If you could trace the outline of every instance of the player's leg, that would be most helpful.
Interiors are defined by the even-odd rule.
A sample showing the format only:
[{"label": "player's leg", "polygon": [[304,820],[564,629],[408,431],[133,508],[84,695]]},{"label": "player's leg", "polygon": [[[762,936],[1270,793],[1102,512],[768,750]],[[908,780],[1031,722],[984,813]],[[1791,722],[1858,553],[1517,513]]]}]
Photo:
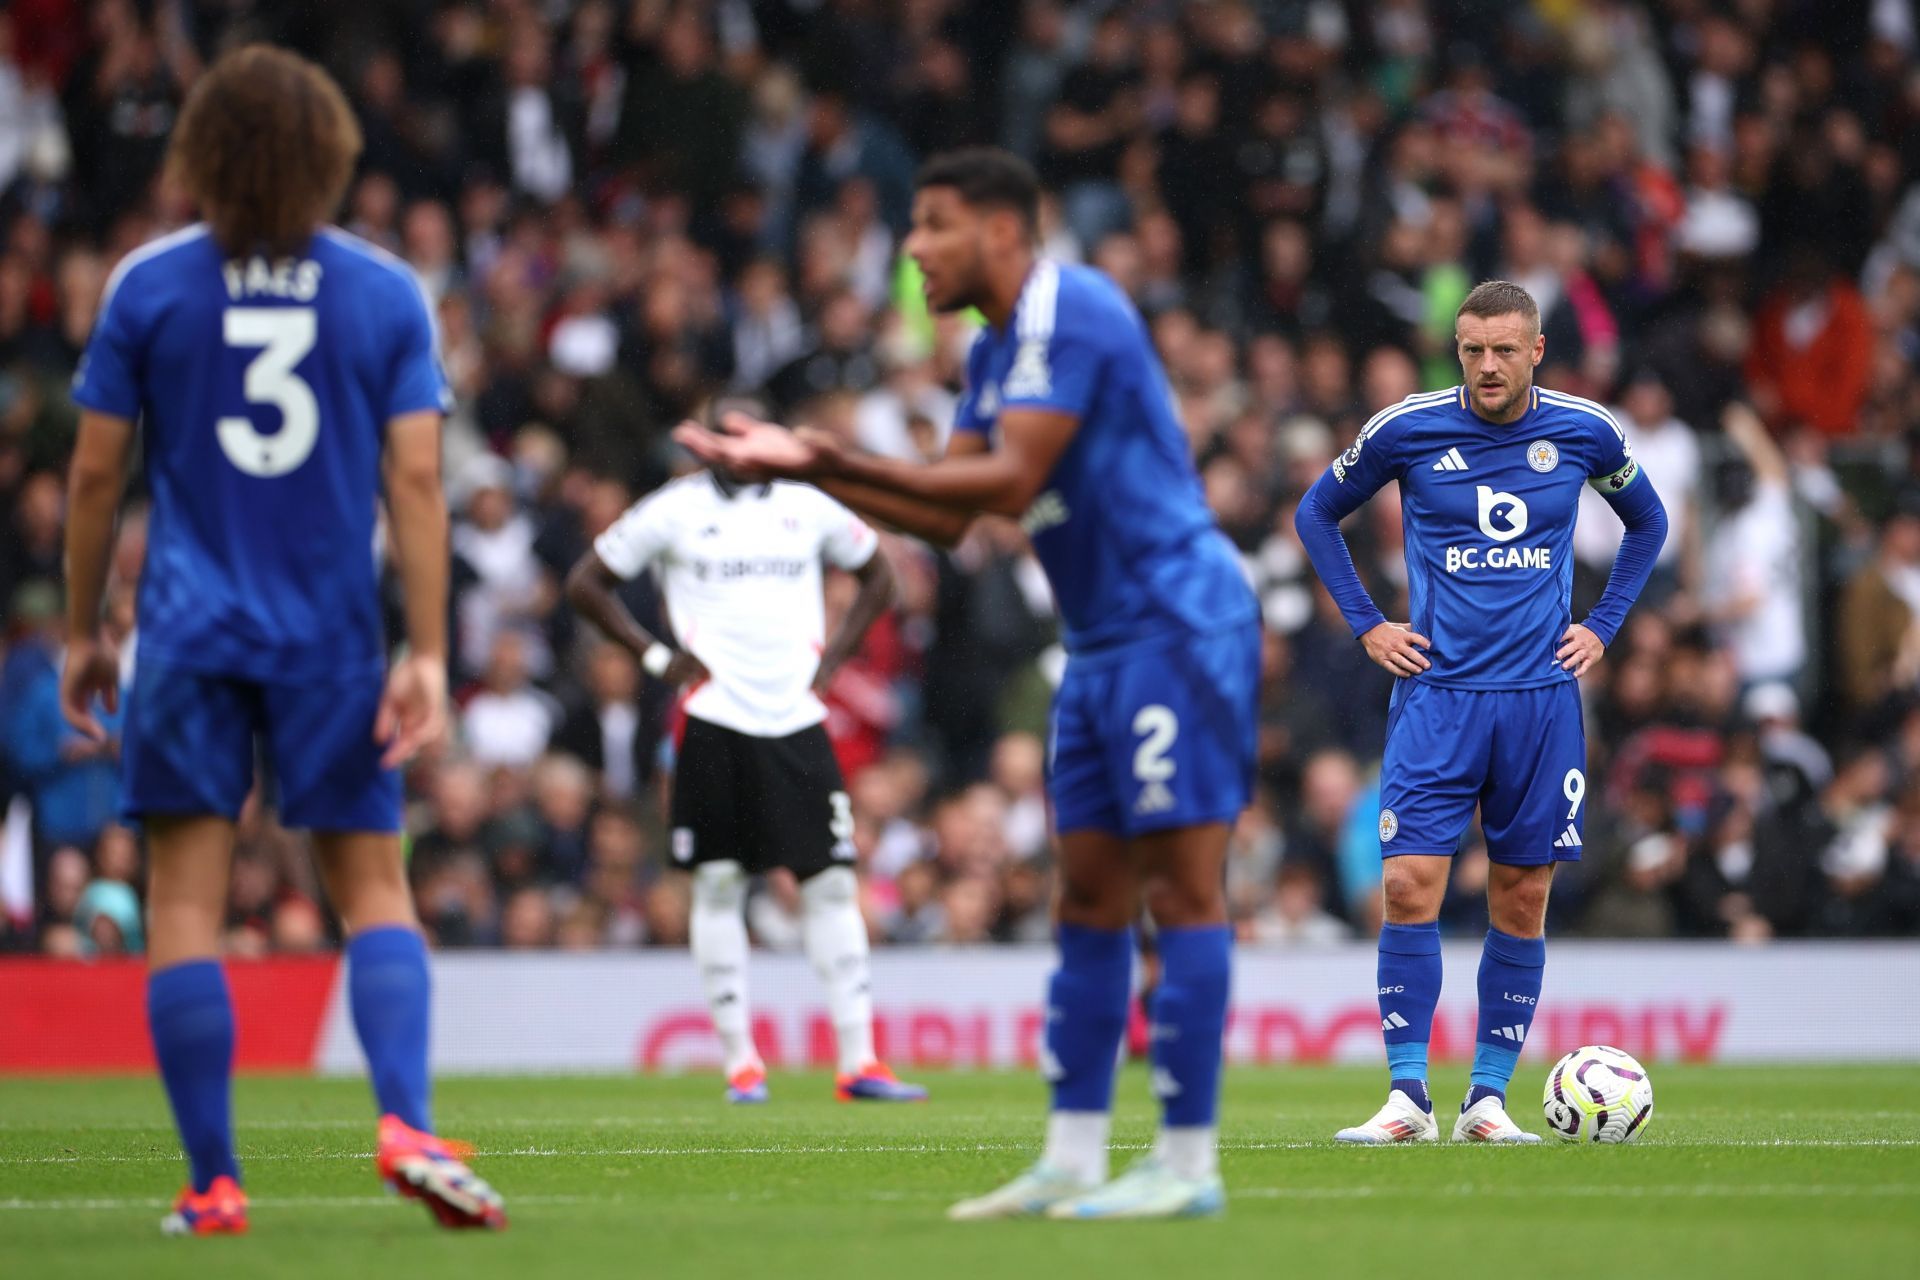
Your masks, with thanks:
[{"label": "player's leg", "polygon": [[125,814],[144,825],[148,851],[148,1022],[157,1062],[190,1169],[190,1182],[161,1226],[171,1234],[243,1233],[248,1225],[232,1133],[231,1080],[236,1025],[221,956],[234,823],[253,781],[254,690],[242,683],[175,669],[151,656],[140,662],[129,699],[123,746]]},{"label": "player's leg", "polygon": [[1545,918],[1555,863],[1578,858],[1582,840],[1585,792],[1585,747],[1577,685],[1568,683],[1495,695],[1503,705],[1495,731],[1494,761],[1482,806],[1491,865],[1488,888],[1490,920],[1478,976],[1478,1023],[1470,1086],[1453,1133],[1457,1141],[1537,1143],[1538,1137],[1519,1128],[1506,1113],[1505,1094],[1538,1008],[1545,967]]},{"label": "player's leg", "polygon": [[836,1096],[842,1101],[918,1102],[927,1099],[926,1089],[897,1080],[875,1054],[869,941],[854,868],[853,825],[849,798],[824,727],[816,725],[781,739],[756,742],[755,762],[758,795],[758,839],[772,861],[789,868],[801,885],[803,948],[824,989],[837,1043]]},{"label": "player's leg", "polygon": [[389,1185],[424,1204],[443,1227],[503,1229],[507,1221],[501,1196],[463,1163],[471,1148],[433,1135],[429,1054],[432,977],[407,878],[400,835],[402,789],[397,771],[383,768],[372,730],[383,684],[378,674],[336,680],[268,685],[264,690],[268,742],[280,788],[282,818],[289,827],[312,829],[316,859],[328,897],[345,926],[349,1006],[379,1111],[375,1169]]},{"label": "player's leg", "polygon": [[[1430,1115],[1432,1107],[1429,1085],[1429,1048],[1434,1017],[1442,987],[1443,971],[1438,917],[1450,871],[1451,857],[1434,854],[1407,853],[1385,859],[1382,874],[1383,922],[1377,945],[1376,988],[1388,1066],[1390,1094],[1400,1093]],[[1429,1127],[1419,1137],[1432,1136]]]},{"label": "player's leg", "polygon": [[1050,1121],[1043,1163],[1092,1186],[1106,1179],[1112,1097],[1121,1043],[1127,1024],[1133,964],[1133,923],[1139,908],[1139,888],[1124,840],[1113,833],[1085,828],[1059,837],[1055,914],[1059,964],[1049,979],[1043,1066],[1050,1083]]},{"label": "player's leg", "polygon": [[1151,1012],[1151,1052],[1154,1086],[1162,1106],[1162,1122],[1154,1157],[1181,1178],[1197,1183],[1217,1179],[1217,1109],[1226,1017],[1230,998],[1232,939],[1224,890],[1226,853],[1232,827],[1224,821],[1145,834],[1132,841],[1145,884],[1146,899],[1155,927],[1162,969]]},{"label": "player's leg", "polygon": [[722,857],[693,867],[689,941],[716,1036],[721,1045],[723,1071],[728,1081],[727,1099],[736,1103],[758,1103],[768,1100],[764,1067],[752,1038],[747,980],[750,943],[743,915],[749,876],[740,862]]},{"label": "player's leg", "polygon": [[1113,1088],[1128,1018],[1133,959],[1133,925],[1141,899],[1125,840],[1113,832],[1082,828],[1059,836],[1055,911],[1058,964],[1048,982],[1041,1060],[1050,1091],[1050,1109],[1044,1149],[1038,1162],[1001,1188],[951,1207],[949,1217],[964,1220],[1038,1215],[1097,1190],[1107,1181]]},{"label": "player's leg", "polygon": [[1049,1211],[1059,1217],[1124,1218],[1207,1216],[1224,1211],[1225,1194],[1217,1166],[1217,1110],[1231,982],[1232,935],[1224,889],[1226,854],[1231,827],[1250,801],[1255,758],[1260,636],[1251,624],[1126,663],[1116,673],[1108,740],[1109,781],[1125,806],[1130,848],[1154,927],[1161,968],[1150,1011],[1152,1079],[1163,1117],[1153,1153],[1104,1188]]},{"label": "player's leg", "polygon": [[432,985],[426,948],[416,919],[397,834],[378,831],[314,832],[316,858],[328,897],[345,926],[349,1009],[367,1064],[379,1114],[395,1116],[415,1130],[432,1132],[428,1044]]},{"label": "player's leg", "polygon": [[1433,1019],[1442,987],[1442,961],[1438,920],[1455,847],[1471,819],[1490,749],[1486,726],[1476,723],[1474,695],[1412,683],[1398,689],[1382,766],[1380,835],[1383,858],[1383,923],[1378,942],[1376,989],[1390,1077],[1388,1101],[1370,1120],[1334,1135],[1343,1143],[1376,1144],[1435,1140],[1438,1135],[1428,1082],[1429,1052]]},{"label": "player's leg", "polygon": [[1070,666],[1055,703],[1049,783],[1059,835],[1054,910],[1059,961],[1048,982],[1041,1062],[1050,1090],[1050,1113],[1044,1150],[1037,1164],[989,1194],[953,1205],[948,1216],[962,1220],[1032,1216],[1099,1186],[1106,1179],[1113,1085],[1128,1016],[1133,957],[1132,925],[1141,904],[1138,886],[1108,782],[1105,754],[1089,712],[1106,694],[1107,681],[1088,677]]},{"label": "player's leg", "polygon": [[728,1101],[751,1104],[768,1100],[765,1069],[752,1037],[747,979],[750,945],[743,914],[749,875],[757,866],[738,813],[748,798],[740,768],[748,743],[738,735],[710,722],[689,718],[677,753],[670,806],[671,854],[676,865],[691,871],[693,879],[688,941],[722,1053]]},{"label": "player's leg", "polygon": [[191,1184],[162,1226],[171,1234],[208,1234],[246,1231],[245,1202],[238,1194],[240,1171],[234,1149],[230,1098],[236,1022],[220,954],[233,841],[233,824],[223,817],[148,818],[150,969],[147,996],[148,1018],[156,1059],[190,1168]]}]

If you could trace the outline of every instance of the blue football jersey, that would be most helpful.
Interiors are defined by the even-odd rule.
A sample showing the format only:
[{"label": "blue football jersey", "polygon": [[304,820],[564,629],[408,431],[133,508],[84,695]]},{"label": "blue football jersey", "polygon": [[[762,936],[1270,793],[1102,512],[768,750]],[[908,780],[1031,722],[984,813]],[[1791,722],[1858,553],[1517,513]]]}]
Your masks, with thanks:
[{"label": "blue football jersey", "polygon": [[[1432,640],[1431,669],[1412,679],[1463,689],[1519,689],[1573,680],[1554,655],[1570,622],[1573,561],[1571,544],[1582,485],[1590,483],[1604,494],[1617,494],[1642,478],[1623,430],[1602,406],[1577,396],[1534,387],[1526,412],[1515,422],[1496,426],[1473,413],[1463,387],[1414,396],[1377,414],[1320,480],[1339,510],[1352,510],[1389,481],[1399,481],[1412,629]],[[1349,618],[1357,632],[1367,620]]]},{"label": "blue football jersey", "polygon": [[1051,583],[1073,653],[1098,652],[1181,631],[1203,631],[1257,617],[1257,607],[1237,557],[1208,510],[1162,367],[1138,311],[1111,281],[1092,269],[1042,260],[1032,269],[1005,332],[983,329],[969,354],[966,391],[956,412],[955,430],[995,437],[997,419],[1008,408],[1034,408],[1073,414],[1080,425],[1022,522]]},{"label": "blue football jersey", "polygon": [[128,256],[113,273],[73,391],[80,406],[139,422],[152,506],[138,608],[141,650],[182,669],[260,679],[303,679],[379,668],[386,659],[374,545],[386,423],[398,414],[449,407],[429,305],[412,270],[399,260],[335,228],[321,230],[296,257],[229,260],[202,225],[150,243]]}]

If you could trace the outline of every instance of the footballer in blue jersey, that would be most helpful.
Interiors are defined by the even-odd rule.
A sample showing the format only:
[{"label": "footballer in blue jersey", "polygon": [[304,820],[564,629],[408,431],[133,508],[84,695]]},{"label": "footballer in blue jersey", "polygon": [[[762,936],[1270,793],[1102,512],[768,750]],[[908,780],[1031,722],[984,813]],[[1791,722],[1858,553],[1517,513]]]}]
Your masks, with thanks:
[{"label": "footballer in blue jersey", "polygon": [[[933,158],[919,174],[908,252],[937,311],[976,307],[988,320],[972,350],[947,458],[924,466],[856,455],[823,434],[731,418],[725,435],[686,425],[676,437],[701,456],[743,474],[807,478],[861,513],[937,542],[954,543],[980,513],[1020,519],[1052,586],[1065,626],[1069,662],[1054,703],[1049,788],[1060,851],[1057,914],[1060,967],[1051,980],[1043,1063],[1052,1087],[1052,1116],[1041,1161],[1006,1186],[950,1210],[959,1219],[1046,1214],[1063,1218],[1203,1216],[1224,1208],[1213,1130],[1232,950],[1222,886],[1228,830],[1251,798],[1260,651],[1258,609],[1235,554],[1209,513],[1147,326],[1122,292],[1097,272],[1040,259],[1034,249],[1038,183],[1025,163],[1004,152],[978,148]],[[1154,1153],[1109,1183],[1107,1138],[1114,1072],[1127,1012],[1132,953],[1129,929],[1144,901],[1155,922],[1163,975],[1154,996],[1152,1054],[1164,1121]]]},{"label": "footballer in blue jersey", "polygon": [[[97,737],[94,702],[118,697],[118,658],[99,625],[113,529],[137,432],[151,494],[148,545],[136,604],[139,644],[122,748],[126,815],[144,825],[150,860],[149,1024],[191,1173],[164,1228],[176,1234],[244,1232],[248,1211],[231,1135],[232,1007],[219,957],[235,822],[254,783],[257,749],[267,758],[287,825],[310,828],[327,892],[347,928],[349,999],[380,1109],[377,1170],[449,1226],[504,1226],[502,1202],[431,1130],[427,1053],[429,973],[401,856],[399,764],[444,732],[448,515],[440,482],[440,419],[449,402],[427,298],[404,263],[322,222],[339,200],[361,141],[341,92],[319,68],[287,52],[254,46],[227,55],[195,85],[171,140],[168,162],[208,220],[134,250],[113,272],[73,392],[83,412],[69,479],[69,644],[61,698],[69,720]],[[375,555],[381,502],[406,598],[410,653],[389,667]]]},{"label": "footballer in blue jersey", "polygon": [[[1381,780],[1384,923],[1379,942],[1378,995],[1391,1076],[1388,1104],[1371,1120],[1336,1136],[1365,1144],[1436,1139],[1427,1081],[1427,1048],[1442,977],[1438,917],[1453,853],[1478,810],[1492,865],[1488,890],[1491,922],[1479,975],[1480,1019],[1470,1089],[1451,1134],[1457,1141],[1538,1142],[1505,1114],[1504,1093],[1540,1001],[1545,913],[1554,864],[1580,858],[1588,790],[1579,680],[1611,643],[1651,571],[1667,530],[1664,511],[1617,421],[1597,403],[1533,385],[1533,372],[1545,350],[1536,303],[1523,288],[1494,280],[1472,290],[1456,318],[1463,385],[1410,398],[1377,414],[1310,490],[1295,517],[1302,544],[1369,656],[1396,675]],[[1404,528],[1410,622],[1389,623],[1362,586],[1337,526],[1388,482],[1397,482]],[[1572,619],[1573,533],[1582,487],[1599,491],[1627,527],[1607,589],[1586,618]]]}]

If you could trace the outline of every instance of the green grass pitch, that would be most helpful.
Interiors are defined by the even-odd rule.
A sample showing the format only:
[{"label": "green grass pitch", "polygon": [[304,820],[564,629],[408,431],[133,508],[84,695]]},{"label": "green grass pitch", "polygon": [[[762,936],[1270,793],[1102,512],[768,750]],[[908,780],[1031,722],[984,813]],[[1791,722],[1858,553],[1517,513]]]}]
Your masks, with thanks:
[{"label": "green grass pitch", "polygon": [[[0,1275],[26,1277],[514,1277],[903,1277],[914,1280],[1161,1276],[1173,1278],[1608,1276],[1846,1277],[1911,1275],[1920,1245],[1920,1076],[1913,1068],[1654,1068],[1658,1111],[1642,1143],[1627,1147],[1343,1149],[1328,1135],[1371,1114],[1384,1085],[1377,1070],[1245,1069],[1229,1074],[1222,1128],[1230,1208],[1222,1222],[947,1224],[944,1207],[1015,1172],[1036,1150],[1044,1093],[1031,1075],[930,1075],[935,1100],[925,1106],[840,1106],[822,1076],[775,1075],[771,1106],[727,1108],[712,1077],[445,1080],[436,1103],[442,1129],[479,1144],[475,1165],[507,1195],[513,1225],[503,1236],[439,1233],[420,1207],[384,1196],[371,1173],[369,1101],[359,1080],[241,1080],[235,1104],[253,1214],[248,1238],[162,1239],[155,1225],[183,1175],[157,1082],[138,1078],[0,1081]],[[1115,1142],[1136,1151],[1151,1138],[1152,1112],[1143,1071],[1124,1073]],[[1538,1131],[1540,1071],[1530,1065],[1514,1089],[1516,1118]],[[1465,1086],[1457,1067],[1435,1079],[1443,1107]]]}]

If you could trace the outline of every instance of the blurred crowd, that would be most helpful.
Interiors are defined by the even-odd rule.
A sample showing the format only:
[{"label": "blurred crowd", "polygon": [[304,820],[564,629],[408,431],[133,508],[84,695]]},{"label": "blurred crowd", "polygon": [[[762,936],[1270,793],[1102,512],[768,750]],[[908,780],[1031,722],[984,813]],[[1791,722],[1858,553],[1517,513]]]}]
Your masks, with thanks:
[{"label": "blurred crowd", "polygon": [[[687,886],[664,868],[661,793],[674,741],[671,697],[567,611],[557,582],[625,506],[685,466],[666,431],[722,393],[758,395],[779,413],[904,459],[940,453],[970,332],[964,318],[928,316],[900,253],[916,161],[946,146],[998,142],[1032,159],[1045,182],[1044,251],[1102,267],[1139,302],[1170,373],[1210,505],[1242,553],[1267,617],[1259,798],[1235,830],[1230,878],[1236,924],[1249,941],[1319,943],[1378,927],[1377,775],[1389,691],[1316,583],[1291,529],[1294,502],[1372,413],[1417,390],[1453,385],[1452,314],[1473,282],[1501,275],[1540,300],[1548,346],[1539,382],[1612,404],[1670,510],[1673,533],[1639,609],[1585,689],[1592,750],[1585,859],[1558,877],[1552,928],[1611,936],[1849,936],[1920,933],[1920,15],[1914,0],[1210,0],[713,0],[347,0],[307,7],[248,0],[14,0],[0,12],[0,751],[9,815],[0,863],[0,945],[68,953],[139,949],[141,842],[114,821],[116,744],[88,745],[60,724],[62,472],[76,417],[65,390],[115,259],[191,214],[158,170],[175,111],[200,68],[236,40],[275,39],[332,68],[361,114],[367,147],[340,222],[410,261],[436,304],[456,404],[446,435],[453,532],[456,740],[407,775],[411,867],[426,924],[440,946],[608,948],[684,942]],[[830,690],[830,729],[848,776],[873,936],[900,944],[1044,940],[1050,865],[1043,783],[1046,704],[1062,660],[1047,586],[1016,526],[986,520],[952,553],[889,537],[903,596]],[[247,807],[234,874],[230,940],[241,951],[322,949],[337,939],[298,836],[273,821],[270,784]],[[1388,491],[1348,524],[1359,565],[1390,616],[1406,616],[1398,507]],[[136,492],[120,537],[108,622],[135,663],[143,517]],[[1597,499],[1577,531],[1576,617],[1602,586],[1620,530]],[[796,887],[776,874],[754,892],[749,923],[763,946],[798,945]],[[1483,929],[1486,860],[1476,832],[1456,860],[1446,928]],[[643,581],[628,602],[655,624],[659,605]],[[853,592],[830,581],[830,622]]]}]

